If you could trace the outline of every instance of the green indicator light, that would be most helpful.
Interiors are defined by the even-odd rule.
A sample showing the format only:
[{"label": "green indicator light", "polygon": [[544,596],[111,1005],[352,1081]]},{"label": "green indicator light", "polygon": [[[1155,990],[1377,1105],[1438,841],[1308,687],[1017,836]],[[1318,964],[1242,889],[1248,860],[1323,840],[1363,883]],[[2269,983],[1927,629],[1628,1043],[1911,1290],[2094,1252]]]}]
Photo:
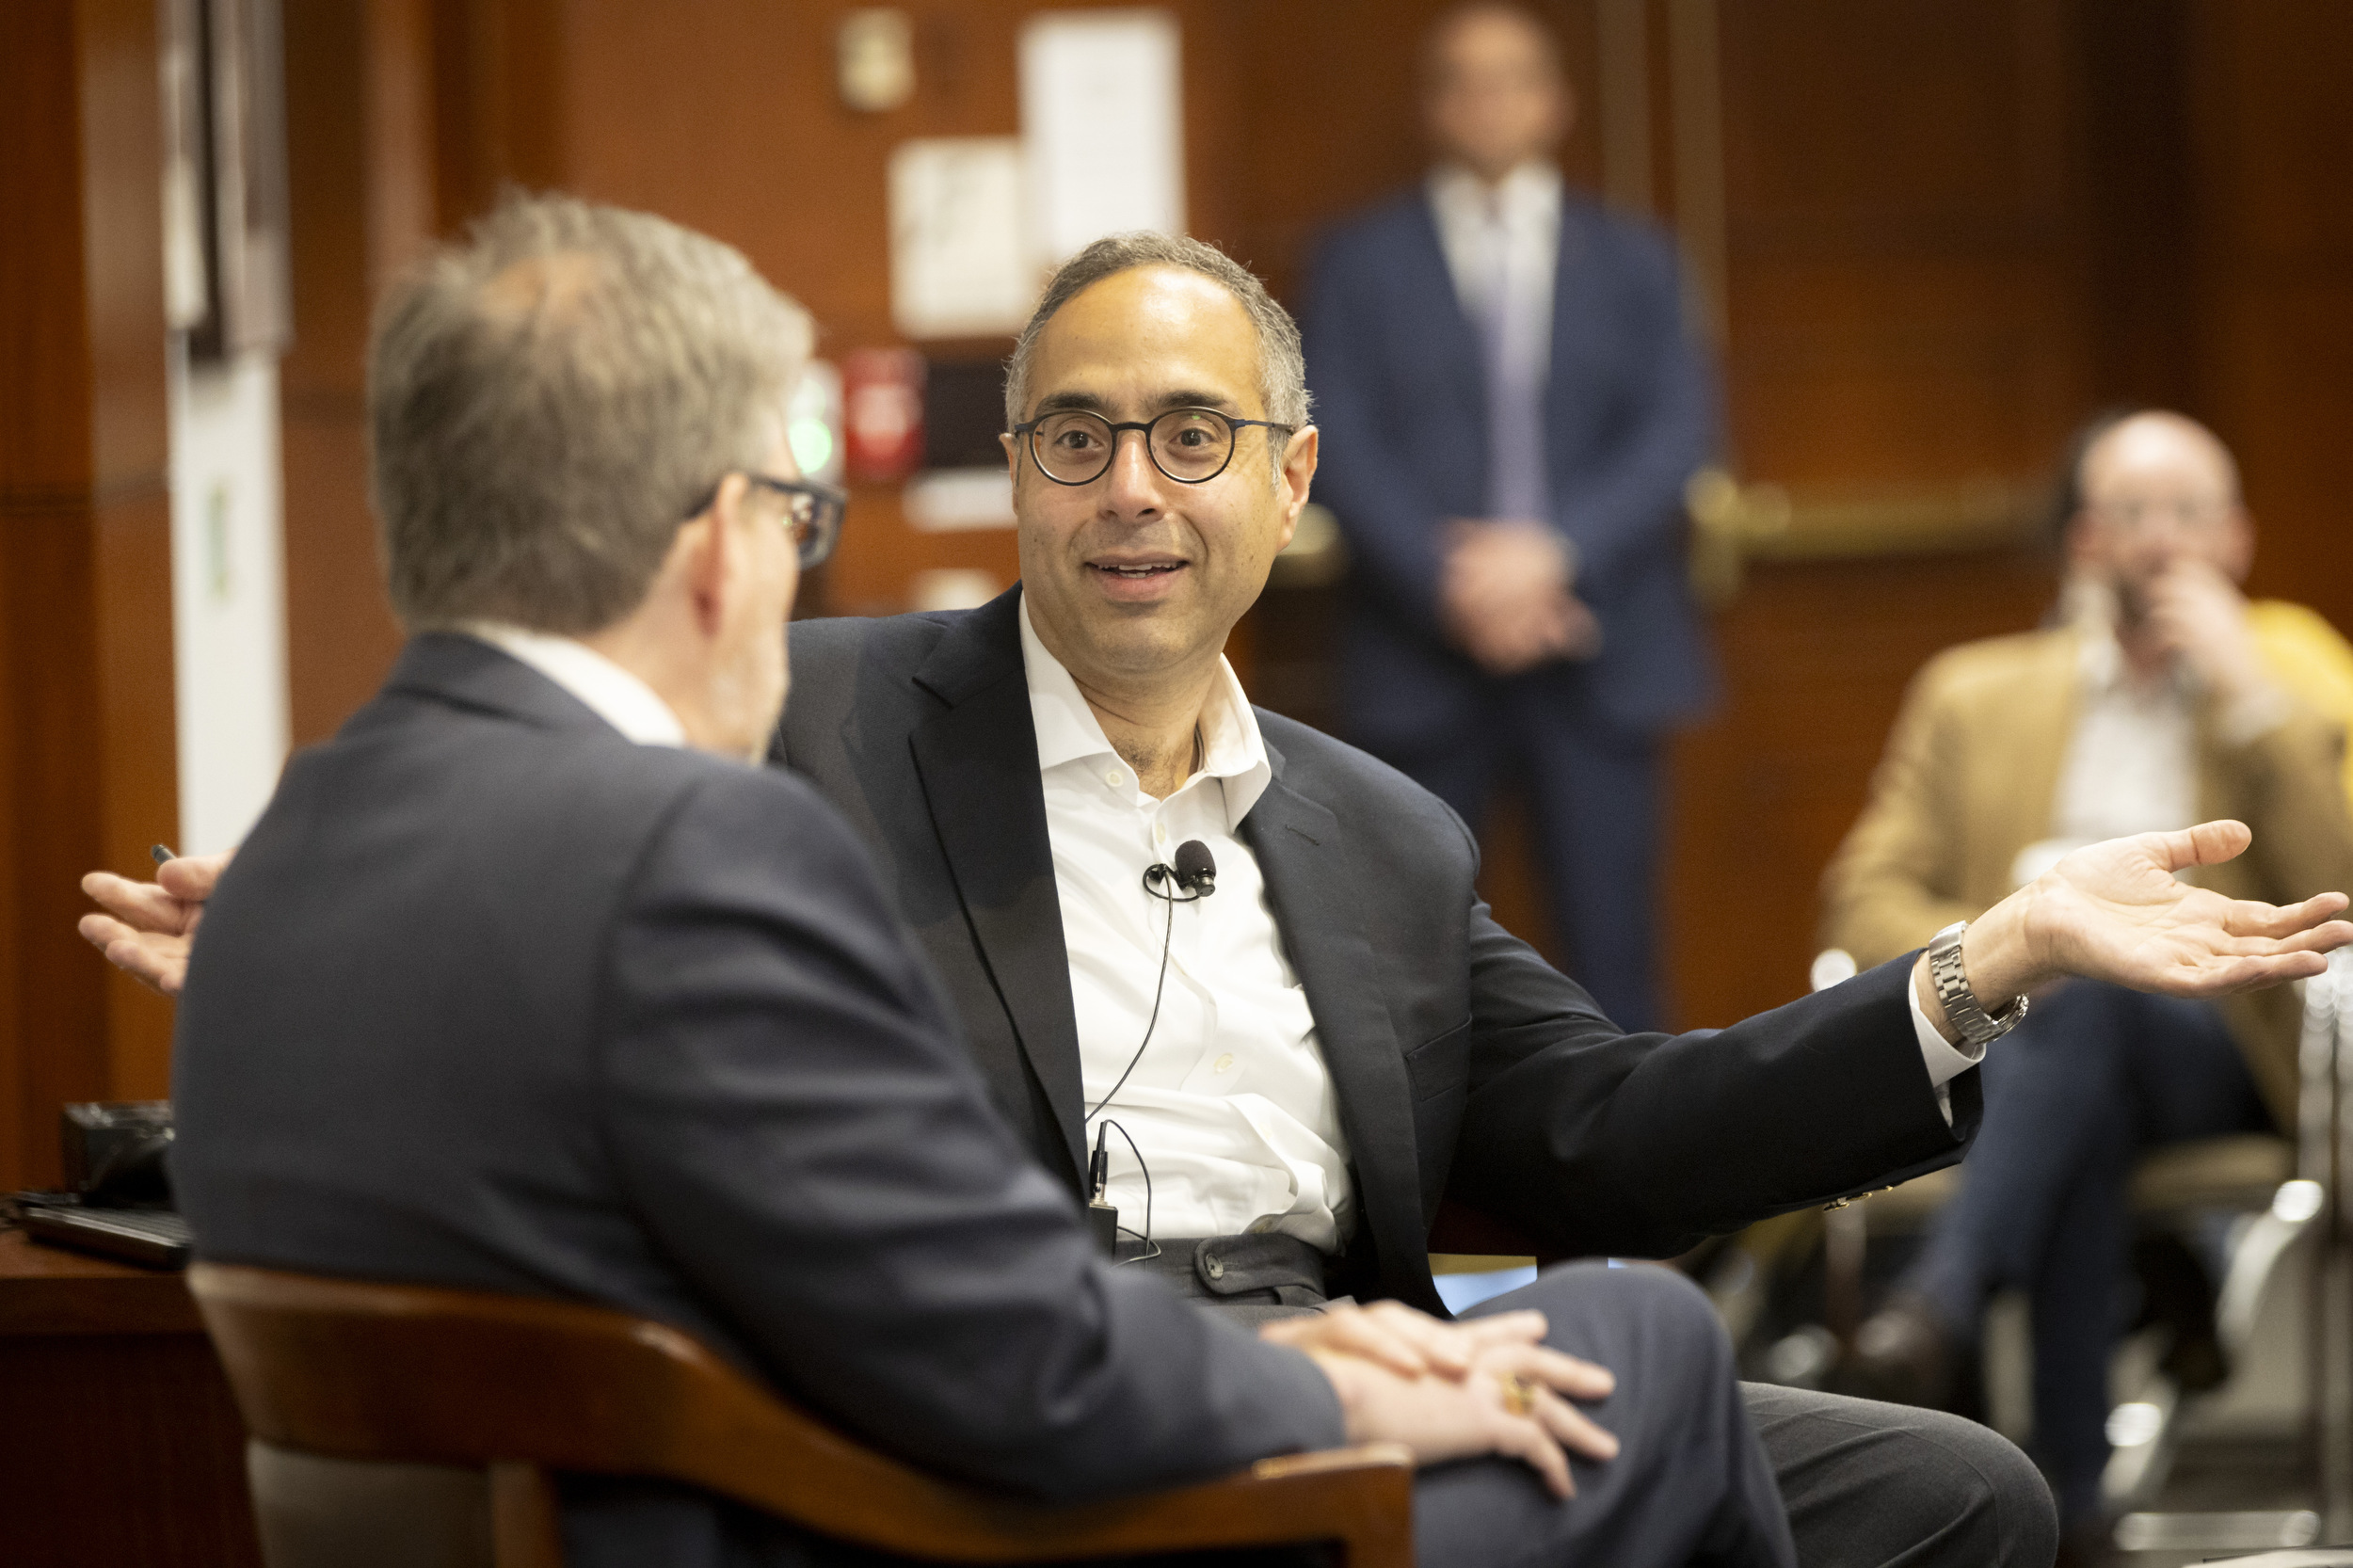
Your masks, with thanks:
[{"label": "green indicator light", "polygon": [[804,473],[814,474],[823,472],[834,455],[835,438],[828,424],[820,418],[802,418],[792,423],[789,439],[797,464]]}]

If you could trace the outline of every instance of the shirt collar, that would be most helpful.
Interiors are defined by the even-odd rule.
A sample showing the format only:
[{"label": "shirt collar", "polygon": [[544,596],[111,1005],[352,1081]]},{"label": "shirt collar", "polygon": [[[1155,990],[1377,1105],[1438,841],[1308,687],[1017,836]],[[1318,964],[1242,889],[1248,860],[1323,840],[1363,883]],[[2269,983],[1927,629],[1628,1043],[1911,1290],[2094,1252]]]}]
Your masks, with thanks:
[{"label": "shirt collar", "polygon": [[1428,186],[1431,200],[1446,216],[1484,220],[1493,213],[1499,213],[1508,226],[1517,227],[1529,222],[1558,223],[1562,200],[1563,179],[1558,168],[1541,159],[1532,159],[1516,166],[1493,188],[1460,164],[1441,163],[1430,172]]},{"label": "shirt collar", "polygon": [[524,663],[570,694],[633,744],[685,746],[686,733],[673,710],[638,676],[582,642],[503,622],[483,620],[467,623],[460,630]]},{"label": "shirt collar", "polygon": [[[1221,655],[1216,678],[1199,719],[1204,761],[1197,775],[1222,780],[1229,830],[1235,832],[1272,780],[1272,767],[1256,716],[1228,661]],[[1025,593],[1018,607],[1020,640],[1041,773],[1071,761],[1117,755],[1071,675],[1041,642],[1031,620]]]}]

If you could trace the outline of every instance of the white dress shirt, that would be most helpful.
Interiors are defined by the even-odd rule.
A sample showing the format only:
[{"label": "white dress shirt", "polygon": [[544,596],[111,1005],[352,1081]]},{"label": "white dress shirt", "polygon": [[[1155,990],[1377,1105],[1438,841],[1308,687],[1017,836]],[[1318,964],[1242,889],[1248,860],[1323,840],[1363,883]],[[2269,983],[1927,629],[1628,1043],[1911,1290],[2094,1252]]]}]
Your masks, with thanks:
[{"label": "white dress shirt", "polygon": [[672,709],[639,677],[580,641],[501,622],[477,621],[465,624],[463,632],[505,652],[538,671],[588,707],[628,739],[636,744],[684,746],[685,731]]},{"label": "white dress shirt", "polygon": [[1509,368],[1515,382],[1541,387],[1547,376],[1562,205],[1562,177],[1556,168],[1539,160],[1519,165],[1493,188],[1460,166],[1441,165],[1430,174],[1427,191],[1451,278],[1464,311],[1475,322],[1488,319],[1498,304],[1493,296],[1498,284],[1511,292],[1513,319],[1527,329],[1513,334],[1508,347],[1520,358]]},{"label": "white dress shirt", "polygon": [[[1148,1171],[1151,1235],[1176,1239],[1280,1230],[1330,1252],[1341,1248],[1353,1227],[1354,1207],[1337,1096],[1302,984],[1285,952],[1258,866],[1238,828],[1273,776],[1263,741],[1238,680],[1224,661],[1200,725],[1203,765],[1165,801],[1145,794],[1066,671],[1037,638],[1023,600],[1020,634],[1078,1028],[1090,1145],[1109,1119],[1110,1192],[1124,1229],[1144,1233],[1147,1203],[1145,1174],[1121,1134],[1132,1139]],[[1173,906],[1144,888],[1146,867],[1173,862],[1177,844],[1198,839],[1211,851],[1217,869],[1216,893]],[[1148,1023],[1150,1043],[1109,1104],[1095,1113],[1144,1043]],[[1170,956],[1153,1021],[1164,939]]]}]

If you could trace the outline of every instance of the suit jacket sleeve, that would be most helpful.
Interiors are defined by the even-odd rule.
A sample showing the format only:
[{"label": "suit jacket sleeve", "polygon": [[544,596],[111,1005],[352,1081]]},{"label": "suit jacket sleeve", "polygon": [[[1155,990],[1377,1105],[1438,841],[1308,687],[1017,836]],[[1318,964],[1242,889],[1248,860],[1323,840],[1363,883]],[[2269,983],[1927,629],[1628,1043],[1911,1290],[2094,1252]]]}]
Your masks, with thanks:
[{"label": "suit jacket sleeve", "polygon": [[2353,889],[2353,832],[2340,775],[2345,741],[2339,722],[2294,701],[2284,719],[2240,746],[2217,745],[2213,762],[2230,777],[2229,798],[2239,801],[2254,838],[2249,853],[2261,869],[2262,894],[2272,902],[2294,902],[2322,891]]},{"label": "suit jacket sleeve", "polygon": [[1871,785],[1865,808],[1826,870],[1822,881],[1824,943],[1847,949],[1862,966],[1875,965],[1921,945],[1945,925],[1982,913],[1961,895],[1965,877],[1959,862],[1961,807],[1951,785],[1961,775],[1956,754],[1968,741],[1944,701],[1943,661],[1934,661],[1918,675],[1908,692]]},{"label": "suit jacket sleeve", "polygon": [[1982,1102],[1974,1073],[1953,1080],[1953,1124],[1945,1124],[1918,1047],[1905,997],[1911,956],[1729,1027],[1676,1035],[1619,1033],[1577,986],[1491,920],[1481,904],[1472,911],[1473,1003],[1469,1095],[1450,1189],[1454,1195],[1545,1239],[1566,1254],[1663,1256],[1770,1215],[1905,1180],[1958,1160],[1976,1131]]},{"label": "suit jacket sleeve", "polygon": [[[2254,836],[2244,865],[2211,868],[2201,880],[2228,894],[2286,904],[2323,891],[2353,890],[2353,824],[2349,824],[2341,773],[2345,732],[2337,719],[2292,696],[2285,717],[2263,733],[2235,745],[2223,741],[2210,713],[2202,726],[2209,744],[2204,767],[2220,776],[2208,779],[2206,793],[2247,823]],[[2292,987],[2278,987],[2224,998],[2220,1005],[2278,1127],[2293,1128],[2298,1111],[2301,1001]]]},{"label": "suit jacket sleeve", "polygon": [[627,1198],[679,1270],[782,1388],[880,1447],[952,1474],[1052,1497],[1088,1496],[1174,1483],[1223,1472],[1268,1453],[1329,1446],[1342,1437],[1337,1399],[1312,1363],[1196,1311],[1156,1282],[1098,1259],[1068,1197],[1026,1157],[991,1109],[929,976],[845,826],[799,781],[750,768],[698,784],[646,852],[609,938],[600,1119]]},{"label": "suit jacket sleeve", "polygon": [[1638,236],[1636,284],[1621,307],[1626,319],[1623,329],[1640,346],[1615,396],[1617,425],[1594,464],[1561,477],[1554,502],[1555,521],[1579,552],[1577,593],[1590,600],[1606,602],[1621,581],[1664,553],[1679,553],[1686,534],[1685,486],[1716,453],[1718,418],[1712,364],[1684,319],[1679,270],[1670,246],[1645,233]]},{"label": "suit jacket sleeve", "polygon": [[1377,256],[1344,237],[1326,247],[1318,262],[1301,325],[1325,450],[1343,458],[1320,469],[1321,498],[1349,523],[1349,541],[1359,569],[1369,573],[1382,593],[1427,638],[1445,640],[1437,601],[1442,509],[1405,456],[1412,446],[1394,426],[1414,411],[1394,406],[1392,380],[1379,355],[1385,308],[1376,282]]}]

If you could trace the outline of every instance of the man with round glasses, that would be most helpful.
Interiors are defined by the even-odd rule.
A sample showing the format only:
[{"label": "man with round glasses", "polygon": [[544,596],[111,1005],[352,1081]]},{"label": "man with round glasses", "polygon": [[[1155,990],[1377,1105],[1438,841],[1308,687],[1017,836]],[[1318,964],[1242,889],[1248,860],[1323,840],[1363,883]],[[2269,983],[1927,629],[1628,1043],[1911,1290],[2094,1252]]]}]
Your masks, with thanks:
[{"label": "man with round glasses", "polygon": [[[1124,1256],[1223,1311],[1271,1316],[1353,1293],[1439,1309],[1425,1248],[1441,1195],[1487,1208],[1564,1255],[1665,1255],[1752,1217],[1835,1199],[1952,1161],[1976,1128],[1977,1085],[1921,957],[1721,1032],[1679,1037],[1622,1034],[1578,988],[1494,923],[1473,888],[1477,854],[1463,823],[1436,798],[1360,752],[1249,705],[1221,650],[1294,528],[1320,457],[1296,327],[1250,273],[1198,241],[1130,234],[1096,242],[1056,273],[1009,362],[1004,445],[1014,480],[1021,584],[978,611],[794,625],[795,698],[772,756],[811,777],[864,834],[944,978],[1003,1109],[1072,1192],[1115,1208]],[[1801,1561],[2047,1562],[2052,1542],[2048,1497],[2025,1458],[1982,1428],[1930,1413],[1753,1386],[1745,1395]],[[1990,1010],[2059,969],[2159,984],[2117,946],[2127,884],[2172,900],[2170,865],[2233,852],[2228,828],[2073,860],[2045,887],[2024,958],[2025,899],[1979,920],[1961,968]],[[1615,1560],[1636,1561],[1677,1504],[1643,1489],[1625,1458],[1575,1463],[1581,1493],[1564,1523],[1466,1481],[1451,1502],[1507,1537],[1558,1538]],[[1667,1399],[1662,1364],[1713,1354],[1679,1329],[1644,1341],[1635,1308],[1590,1273],[1568,1270],[1500,1302],[1543,1307],[1555,1342]],[[1214,856],[1216,893],[1171,908],[1138,875],[1193,840]],[[1605,1427],[1646,1408],[1622,1395],[1595,1410]],[[1738,1530],[1736,1483],[1706,1528]],[[1616,1429],[1630,1457],[1673,1438]]]}]

